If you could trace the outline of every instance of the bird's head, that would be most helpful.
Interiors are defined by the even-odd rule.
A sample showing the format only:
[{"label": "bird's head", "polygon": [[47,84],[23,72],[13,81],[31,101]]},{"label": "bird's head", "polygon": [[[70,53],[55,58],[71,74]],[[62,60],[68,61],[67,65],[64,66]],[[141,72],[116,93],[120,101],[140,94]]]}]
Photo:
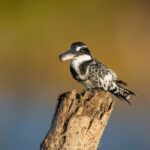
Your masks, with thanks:
[{"label": "bird's head", "polygon": [[75,42],[71,44],[71,48],[66,52],[60,55],[59,54],[59,59],[62,61],[72,60],[78,58],[80,56],[86,56],[84,57],[90,56],[91,58],[90,52],[88,48],[84,43],[80,42]]}]

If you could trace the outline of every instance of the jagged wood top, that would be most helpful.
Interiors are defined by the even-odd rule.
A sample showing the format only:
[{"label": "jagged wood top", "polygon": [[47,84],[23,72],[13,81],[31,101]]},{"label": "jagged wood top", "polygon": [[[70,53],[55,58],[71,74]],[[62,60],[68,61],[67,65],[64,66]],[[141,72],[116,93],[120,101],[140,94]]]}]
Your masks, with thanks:
[{"label": "jagged wood top", "polygon": [[79,93],[75,90],[71,91],[73,92],[67,92],[60,95],[57,101],[55,112],[53,118],[51,125],[51,127],[45,139],[41,145],[41,150],[74,150],[78,149],[87,150],[89,149],[96,150],[99,142],[112,110],[113,110],[114,102],[110,93],[109,92],[99,91],[89,92],[91,91],[84,91],[80,93]]}]

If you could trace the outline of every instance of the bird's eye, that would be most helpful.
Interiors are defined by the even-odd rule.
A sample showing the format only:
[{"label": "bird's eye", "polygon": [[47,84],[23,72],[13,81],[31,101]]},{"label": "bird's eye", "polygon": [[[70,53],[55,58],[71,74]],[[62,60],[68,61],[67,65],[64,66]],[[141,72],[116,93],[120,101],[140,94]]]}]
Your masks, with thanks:
[{"label": "bird's eye", "polygon": [[90,53],[88,49],[86,48],[84,48],[80,50],[80,53],[83,54],[88,54],[89,56]]},{"label": "bird's eye", "polygon": [[84,49],[80,49],[80,53],[83,53],[81,54],[85,53],[85,50]]}]

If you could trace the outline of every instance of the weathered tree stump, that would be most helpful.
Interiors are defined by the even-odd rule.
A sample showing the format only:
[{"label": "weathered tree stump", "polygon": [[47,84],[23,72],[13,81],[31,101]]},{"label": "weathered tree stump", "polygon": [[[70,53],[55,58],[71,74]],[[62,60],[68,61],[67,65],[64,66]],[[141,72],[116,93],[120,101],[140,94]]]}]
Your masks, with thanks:
[{"label": "weathered tree stump", "polygon": [[58,101],[57,99],[57,104],[51,125],[50,129],[41,145],[41,150],[96,150],[100,141],[102,135],[104,131],[106,125],[114,106],[114,101],[110,93],[109,92],[99,91],[89,92],[91,91],[84,91],[80,94],[78,93],[74,90],[75,91],[65,93],[59,96]]}]

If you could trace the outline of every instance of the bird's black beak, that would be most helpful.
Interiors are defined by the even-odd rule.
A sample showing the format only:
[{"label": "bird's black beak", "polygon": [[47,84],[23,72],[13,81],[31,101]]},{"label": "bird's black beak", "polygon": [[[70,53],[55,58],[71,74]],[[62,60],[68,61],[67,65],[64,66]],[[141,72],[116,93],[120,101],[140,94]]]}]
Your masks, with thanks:
[{"label": "bird's black beak", "polygon": [[75,50],[71,49],[66,52],[60,55],[59,56],[60,61],[65,61],[73,59],[76,55]]}]

